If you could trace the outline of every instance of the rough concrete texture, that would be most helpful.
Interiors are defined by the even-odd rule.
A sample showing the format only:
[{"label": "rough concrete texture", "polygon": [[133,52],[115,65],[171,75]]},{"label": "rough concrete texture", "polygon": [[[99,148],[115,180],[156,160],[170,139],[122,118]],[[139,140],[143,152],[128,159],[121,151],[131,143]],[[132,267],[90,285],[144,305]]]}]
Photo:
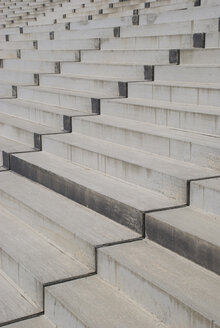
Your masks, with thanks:
[{"label": "rough concrete texture", "polygon": [[220,328],[219,306],[220,284],[220,110],[220,4],[218,0],[67,0],[6,0],[0,2],[0,325],[12,328],[186,328]]}]

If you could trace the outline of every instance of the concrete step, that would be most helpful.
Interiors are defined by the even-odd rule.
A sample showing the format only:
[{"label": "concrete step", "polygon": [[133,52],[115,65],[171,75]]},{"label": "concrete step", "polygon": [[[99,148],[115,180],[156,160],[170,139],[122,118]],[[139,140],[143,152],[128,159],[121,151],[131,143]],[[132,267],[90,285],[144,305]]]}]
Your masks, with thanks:
[{"label": "concrete step", "polygon": [[80,276],[92,272],[93,270],[78,261],[62,252],[59,248],[53,245],[48,241],[22,222],[17,216],[10,213],[10,208],[6,209],[1,206],[1,213],[0,217],[1,225],[1,240],[0,245],[2,256],[2,271],[39,307],[43,310],[44,296],[43,298],[44,286],[46,285],[70,278]]},{"label": "concrete step", "polygon": [[116,50],[113,51],[109,50],[102,50],[100,51],[81,51],[81,61],[87,63],[103,63],[110,64],[108,63],[121,64],[130,64],[141,65],[139,64],[146,65],[159,65],[157,64],[164,65],[169,64],[169,50],[137,50],[139,51],[130,50],[126,51],[126,56],[124,56],[124,51]]},{"label": "concrete step", "polygon": [[11,34],[9,35],[9,39],[10,43],[12,41],[16,42],[14,41],[27,41],[44,40],[50,40],[50,33],[48,32],[43,32],[41,33],[35,32],[31,33],[27,33],[15,34]]},{"label": "concrete step", "polygon": [[220,215],[218,216],[196,209],[191,206],[185,208],[163,211],[146,215],[145,225],[147,239],[148,238],[173,251],[218,274],[220,274],[220,245],[218,236],[220,232]]},{"label": "concrete step", "polygon": [[69,39],[71,40],[52,40],[48,42],[47,40],[39,40],[38,43],[38,49],[41,50],[72,50],[91,49],[99,49],[99,39],[74,39],[76,40]]},{"label": "concrete step", "polygon": [[0,50],[0,58],[3,59],[7,59],[11,58],[11,59],[15,58],[14,59],[18,58],[18,54],[17,50],[12,50],[14,49],[10,50],[6,49],[4,50]]},{"label": "concrete step", "polygon": [[88,115],[88,113],[80,112],[76,110],[62,107],[52,105],[39,103],[40,102],[27,101],[20,99],[0,99],[0,112],[3,113],[12,115],[21,118],[25,120],[30,121],[51,127],[56,128],[56,130],[61,131],[68,128],[64,125],[64,116],[69,117],[69,118],[81,115]]},{"label": "concrete step", "polygon": [[15,27],[11,28],[4,28],[0,29],[0,35],[13,34],[19,34],[20,32],[18,27]]},{"label": "concrete step", "polygon": [[121,64],[105,63],[76,63],[73,62],[69,63],[61,63],[61,74],[74,74],[84,76],[89,76],[93,77],[96,76],[108,78],[116,78],[120,80],[123,76],[123,80],[130,80],[134,81],[137,80],[144,81],[144,65],[125,65]]},{"label": "concrete step", "polygon": [[186,181],[193,179],[197,179],[204,176],[216,176],[218,171],[207,169],[197,165],[192,165],[179,161],[160,156],[147,152],[142,152],[137,149],[120,145],[94,138],[88,137],[82,134],[77,134],[74,133],[63,136],[59,136],[43,137],[43,150],[47,152],[65,159],[66,160],[104,173],[121,179],[167,196],[183,203],[187,201],[186,197],[187,193],[186,188]]},{"label": "concrete step", "polygon": [[142,234],[143,212],[150,211],[161,208],[166,208],[178,204],[175,200],[141,187],[107,175],[97,171],[71,163],[51,154],[44,152],[33,153],[11,156],[11,169],[18,173],[42,184],[47,187],[79,203],[92,209],[97,212],[125,225]]},{"label": "concrete step", "polygon": [[54,34],[54,40],[63,40],[67,39],[68,40],[75,39],[79,39],[102,38],[113,38],[114,36],[114,29],[110,27],[111,28],[103,28],[101,29],[97,28],[81,30],[82,29],[77,29],[69,31],[55,31]]},{"label": "concrete step", "polygon": [[8,158],[8,156],[7,155],[3,155],[3,152],[8,153],[6,154],[22,152],[33,151],[33,148],[25,145],[25,144],[20,143],[13,140],[8,139],[1,136],[0,139],[0,153],[1,151],[0,158],[0,162],[2,166],[9,167]]},{"label": "concrete step", "polygon": [[219,93],[220,88],[220,84],[208,83],[177,82],[173,81],[167,82],[154,81],[156,82],[133,83],[129,83],[128,90],[128,97],[139,99],[143,99],[157,101],[163,101],[173,103],[193,104],[194,105],[208,106],[210,107],[219,105],[220,98]]},{"label": "concrete step", "polygon": [[99,276],[130,297],[135,302],[155,315],[166,324],[170,327],[197,328],[208,328],[214,323],[216,327],[219,327],[219,315],[218,311],[220,278],[219,276],[172,252],[146,239],[146,240],[127,244],[109,247],[98,251],[98,272]]},{"label": "concrete step", "polygon": [[[199,132],[209,134],[220,135],[219,119],[219,109],[213,106],[199,105],[180,103],[150,99],[150,95],[145,99],[136,98],[116,99],[106,99],[101,101],[101,113],[105,115],[117,117],[144,122],[156,125],[158,125]],[[157,94],[161,96],[163,95],[161,87],[154,87],[158,90]],[[142,89],[146,90],[144,84]]]},{"label": "concrete step", "polygon": [[[166,23],[179,22],[188,22],[192,20],[213,19],[218,18],[220,14],[220,7],[218,4],[217,6],[207,7],[208,8],[200,7],[190,8],[190,10],[181,10],[171,11],[173,10],[167,11],[163,11],[159,14],[154,16],[153,18],[154,24]],[[148,22],[148,14],[143,15],[145,14],[139,16],[139,23],[140,25],[145,24]]]},{"label": "concrete step", "polygon": [[216,66],[220,64],[220,59],[219,61],[220,55],[220,49],[213,48],[211,49],[195,49],[185,50],[185,49],[180,51],[180,63],[184,65],[194,65],[192,64],[199,65],[212,65],[216,65]]},{"label": "concrete step", "polygon": [[219,185],[220,179],[218,178],[214,179],[209,179],[191,183],[190,194],[190,203],[193,208],[200,209],[206,213],[210,213],[214,215],[219,217],[220,215],[220,183]]},{"label": "concrete step", "polygon": [[44,73],[59,73],[60,69],[60,65],[59,62],[47,61],[37,60],[33,60],[27,61],[29,60],[15,59],[11,59],[7,60],[3,60],[3,69],[9,70],[13,70],[25,72]]},{"label": "concrete step", "polygon": [[160,36],[132,37],[110,38],[101,38],[101,50],[136,50],[159,49],[185,49],[192,48],[193,44],[193,39],[191,34],[185,34],[181,35],[164,35]]},{"label": "concrete step", "polygon": [[121,225],[93,211],[66,198],[43,186],[16,174],[8,171],[6,174],[0,176],[1,186],[0,190],[1,198],[0,203],[7,208],[23,222],[44,237],[53,245],[69,256],[73,257],[95,271],[96,259],[95,249],[101,246],[134,239],[140,237],[140,235]]},{"label": "concrete step", "polygon": [[132,25],[132,16],[128,16],[126,17],[113,17],[108,19],[104,19],[88,20],[88,17],[86,17],[86,20],[82,20],[82,19],[78,21],[70,20],[69,18],[70,26],[70,30],[79,29],[79,26],[81,30],[88,29],[107,28],[111,27],[124,26]]},{"label": "concrete step", "polygon": [[59,131],[49,127],[25,120],[9,115],[1,113],[0,116],[0,135],[8,139],[14,140],[19,143],[21,143],[32,148],[36,147],[37,148],[41,147],[38,144],[38,139],[39,135],[50,133],[55,133],[59,132]]},{"label": "concrete step", "polygon": [[29,299],[25,294],[21,292],[21,290],[17,288],[13,282],[8,279],[1,269],[0,271],[0,291],[1,295],[0,302],[0,325],[8,322],[8,323],[16,319],[35,314],[35,313],[40,312],[40,308]]},{"label": "concrete step", "polygon": [[[112,78],[94,77],[89,77],[71,74],[65,74],[53,75],[50,74],[46,75],[40,75],[40,86],[44,87],[61,88],[59,89],[72,90],[82,92],[86,90],[89,92],[106,96],[113,97],[126,96],[127,92],[126,81],[123,83],[120,79],[120,83],[117,79]],[[119,90],[122,86],[123,90]]]},{"label": "concrete step", "polygon": [[17,41],[19,42],[1,42],[0,45],[1,49],[10,50],[27,49],[34,49],[35,47],[35,45],[33,41],[19,41],[21,42]]},{"label": "concrete step", "polygon": [[11,98],[15,97],[16,93],[15,89],[13,89],[12,85],[8,83],[5,83],[1,81],[0,84],[0,98]]},{"label": "concrete step", "polygon": [[14,85],[37,85],[39,80],[38,75],[30,72],[23,72],[18,70],[0,69],[0,81],[6,82],[10,83]]},{"label": "concrete step", "polygon": [[201,166],[208,167],[219,170],[219,137],[197,134],[192,132],[175,129],[161,126],[157,126],[143,122],[119,118],[105,115],[93,117],[80,117],[73,120],[73,132],[96,138],[99,140],[104,140],[120,144],[126,146],[131,147],[159,155],[186,162],[196,164]]},{"label": "concrete step", "polygon": [[206,48],[219,48],[220,46],[220,35],[219,31],[211,33],[206,33]]},{"label": "concrete step", "polygon": [[72,109],[88,113],[99,113],[100,108],[99,104],[96,100],[93,104],[92,98],[98,99],[108,97],[110,96],[104,94],[85,91],[83,92],[61,89],[43,86],[37,87],[23,87],[19,86],[17,90],[18,98],[27,101],[31,101],[38,102],[51,105]]},{"label": "concrete step", "polygon": [[173,65],[165,66],[167,65],[155,66],[155,81],[168,81],[187,82],[210,83],[220,83],[220,76],[219,72],[220,68],[219,66],[206,66],[184,65],[178,66],[180,65]]},{"label": "concrete step", "polygon": [[131,328],[134,327],[141,328],[145,327],[160,328],[166,328],[166,326],[162,323],[149,312],[145,311],[133,302],[117,289],[95,276],[93,277],[78,280],[68,283],[62,285],[62,287],[58,286],[51,287],[46,290],[45,297],[45,315],[57,325],[62,325],[62,324],[67,316],[73,325],[80,325],[80,327],[100,328],[103,327],[109,328],[118,326]]},{"label": "concrete step", "polygon": [[[120,36],[124,38],[136,37],[157,36],[178,35],[198,33],[210,32],[214,32],[218,31],[218,18],[210,19],[200,19],[192,21],[191,20],[183,22],[179,21],[180,22],[172,22],[153,24],[154,20],[155,22],[156,15],[152,15],[151,17],[148,17],[148,24],[145,24],[137,26],[123,26],[120,27]],[[120,24],[116,25],[114,26],[120,26]]]},{"label": "concrete step", "polygon": [[72,61],[70,62],[79,61],[80,59],[80,55],[78,50],[30,50],[21,50],[20,52],[20,56],[22,60],[29,60],[27,61],[33,60],[33,57],[36,60],[48,60],[49,57],[51,61]]},{"label": "concrete step", "polygon": [[[42,25],[38,25],[37,29],[38,33],[56,31],[64,31],[66,30],[65,23],[62,23],[58,24],[45,25],[43,23]],[[30,25],[28,26],[23,26],[23,32],[24,34],[29,33],[35,33],[36,31],[36,26],[32,26]]]}]

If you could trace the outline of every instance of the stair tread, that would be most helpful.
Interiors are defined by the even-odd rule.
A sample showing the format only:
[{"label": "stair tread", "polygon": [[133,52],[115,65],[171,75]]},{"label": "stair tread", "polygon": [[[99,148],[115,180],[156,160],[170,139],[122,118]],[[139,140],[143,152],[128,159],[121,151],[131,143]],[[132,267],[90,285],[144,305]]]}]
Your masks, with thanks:
[{"label": "stair tread", "polygon": [[[214,176],[218,174],[218,171],[199,166],[199,165],[189,163],[162,156],[148,152],[126,146],[103,140],[97,138],[89,137],[83,134],[71,133],[72,134],[61,135],[47,136],[46,138],[65,144],[73,145],[78,148],[88,149],[96,153],[104,154],[104,155],[115,158],[120,159],[126,162],[132,163],[136,165],[141,165],[147,168],[158,170],[161,172],[173,175],[186,180],[199,178],[203,176]],[[44,142],[45,138],[43,141],[43,150],[44,148]]]},{"label": "stair tread", "polygon": [[206,314],[207,317],[211,320],[215,320],[216,324],[219,324],[220,320],[220,315],[218,310],[220,299],[220,278],[219,276],[180,256],[146,239],[145,240],[117,246],[113,246],[100,250],[100,252],[106,254],[111,259],[113,259],[123,267],[128,269],[136,275],[149,282],[176,298],[200,313]]},{"label": "stair tread", "polygon": [[46,293],[50,299],[52,294],[65,308],[77,318],[77,320],[87,327],[96,328],[107,327],[105,328],[120,327],[124,327],[131,328],[136,327],[141,328],[145,327],[158,328],[166,328],[166,326],[159,321],[156,317],[141,308],[125,296],[125,295],[96,276],[87,278],[68,283],[63,284],[62,287],[58,286],[54,286],[49,288]]},{"label": "stair tread", "polygon": [[134,207],[144,211],[154,210],[156,208],[162,208],[176,205],[175,201],[160,194],[138,186],[104,174],[72,163],[45,152],[38,153],[38,154],[31,153],[28,154],[16,155],[16,157],[28,162],[35,166],[35,165],[43,168],[50,172],[50,171],[65,178],[76,182],[100,193]]},{"label": "stair tread", "polygon": [[30,227],[25,224],[7,210],[1,206],[1,212],[0,218],[1,224],[1,229],[0,248],[12,258],[14,258],[19,265],[23,266],[28,270],[42,283],[46,283],[84,274],[92,271],[88,267],[74,259],[69,257],[42,237]]},{"label": "stair tread", "polygon": [[18,289],[8,280],[2,271],[0,271],[0,296],[1,294],[0,301],[0,324],[8,322],[15,319],[34,314],[40,312],[40,308],[36,305],[30,300]]},{"label": "stair tread", "polygon": [[36,212],[48,217],[58,225],[64,228],[95,246],[96,246],[139,237],[139,235],[133,231],[107,218],[102,215],[87,208],[37,183],[11,172],[7,172],[7,174],[0,176],[0,190],[8,195],[8,197],[17,201],[25,206],[35,210]]}]

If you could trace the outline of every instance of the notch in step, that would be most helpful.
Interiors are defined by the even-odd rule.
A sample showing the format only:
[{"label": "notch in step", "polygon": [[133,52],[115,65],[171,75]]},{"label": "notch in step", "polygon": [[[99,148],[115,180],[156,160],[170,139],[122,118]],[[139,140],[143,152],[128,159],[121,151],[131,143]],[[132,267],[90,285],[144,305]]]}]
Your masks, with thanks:
[{"label": "notch in step", "polygon": [[169,51],[169,62],[170,64],[174,64],[179,65],[180,63],[180,50],[178,49],[172,49],[170,50]]},{"label": "notch in step", "polygon": [[145,65],[144,68],[144,79],[148,81],[154,81],[155,76],[154,71],[155,73],[155,69],[153,65]]},{"label": "notch in step", "polygon": [[96,98],[91,98],[92,113],[96,114],[100,114],[100,99]]},{"label": "notch in step", "polygon": [[193,34],[193,47],[196,48],[205,48],[205,44],[206,34],[204,33],[197,33]]}]

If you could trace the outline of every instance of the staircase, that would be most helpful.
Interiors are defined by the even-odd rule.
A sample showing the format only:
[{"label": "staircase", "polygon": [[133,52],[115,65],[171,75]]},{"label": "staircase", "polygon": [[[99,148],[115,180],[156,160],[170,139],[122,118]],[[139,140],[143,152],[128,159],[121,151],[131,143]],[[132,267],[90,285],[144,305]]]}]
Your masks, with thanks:
[{"label": "staircase", "polygon": [[218,0],[46,0],[22,1],[4,0],[0,5],[0,327],[19,328],[220,328],[220,106],[220,4]]}]

